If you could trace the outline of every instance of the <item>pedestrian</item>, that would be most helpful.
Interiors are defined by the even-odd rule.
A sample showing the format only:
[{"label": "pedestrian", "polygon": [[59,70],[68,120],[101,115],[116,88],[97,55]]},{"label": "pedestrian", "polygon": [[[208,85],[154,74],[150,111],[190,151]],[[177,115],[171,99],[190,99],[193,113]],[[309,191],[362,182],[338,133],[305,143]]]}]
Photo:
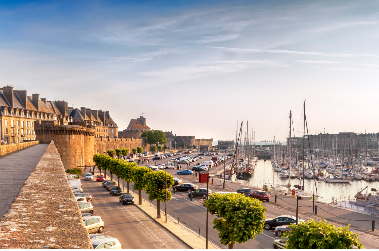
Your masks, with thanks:
[{"label": "pedestrian", "polygon": [[92,168],[90,166],[89,172],[93,171],[92,170]]}]

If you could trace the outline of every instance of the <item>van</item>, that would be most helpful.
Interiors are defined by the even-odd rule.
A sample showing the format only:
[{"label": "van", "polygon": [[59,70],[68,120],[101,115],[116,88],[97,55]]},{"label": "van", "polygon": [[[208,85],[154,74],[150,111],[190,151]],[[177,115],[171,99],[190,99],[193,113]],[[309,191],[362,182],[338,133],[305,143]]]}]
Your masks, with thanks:
[{"label": "van", "polygon": [[101,217],[99,216],[85,216],[87,217],[83,217],[84,225],[88,233],[94,233],[99,232],[99,233],[103,232],[104,228],[104,222],[103,222]]},{"label": "van", "polygon": [[92,195],[90,193],[74,192],[74,196],[77,197],[84,197],[88,200],[86,201],[92,201]]},{"label": "van", "polygon": [[67,179],[70,180],[74,180],[72,179],[79,180],[80,180],[80,178],[78,174],[65,174],[67,175]]},{"label": "van", "polygon": [[82,213],[89,213],[93,214],[94,209],[91,203],[89,202],[78,202],[79,211]]},{"label": "van", "polygon": [[210,167],[214,166],[214,162],[212,161],[204,161],[202,164],[206,165]]}]

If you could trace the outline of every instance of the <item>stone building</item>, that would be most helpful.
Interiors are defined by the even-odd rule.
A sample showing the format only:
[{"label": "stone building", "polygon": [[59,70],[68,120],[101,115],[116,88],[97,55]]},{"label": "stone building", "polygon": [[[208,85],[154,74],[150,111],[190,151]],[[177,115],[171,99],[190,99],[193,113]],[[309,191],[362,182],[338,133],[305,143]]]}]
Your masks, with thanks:
[{"label": "stone building", "polygon": [[199,149],[202,147],[200,146],[207,147],[212,147],[212,145],[213,139],[196,139],[195,136],[176,136],[178,135],[171,133],[173,132],[165,132],[167,142],[166,144],[168,147],[170,149],[186,148],[195,146],[195,147]]},{"label": "stone building", "polygon": [[142,116],[138,117],[140,118],[135,119],[131,119],[131,120],[128,126],[125,130],[118,132],[119,137],[122,138],[140,138],[142,133],[145,131],[149,131],[150,129],[151,128],[146,125],[146,118],[145,118]]},{"label": "stone building", "polygon": [[36,140],[36,136],[34,128],[35,124],[50,121],[57,125],[91,125],[95,127],[95,137],[106,137],[117,138],[118,134],[118,129],[117,124],[113,121],[108,112],[87,109],[83,108],[79,109],[69,108],[67,102],[63,101],[47,101],[46,98],[40,98],[38,93],[28,97],[26,90],[15,90],[10,86],[6,86],[0,89],[0,136],[1,144],[6,144],[19,143],[29,141]]},{"label": "stone building", "polygon": [[226,149],[234,149],[235,145],[234,140],[229,141],[225,141],[219,140],[218,143],[218,148],[219,150]]}]

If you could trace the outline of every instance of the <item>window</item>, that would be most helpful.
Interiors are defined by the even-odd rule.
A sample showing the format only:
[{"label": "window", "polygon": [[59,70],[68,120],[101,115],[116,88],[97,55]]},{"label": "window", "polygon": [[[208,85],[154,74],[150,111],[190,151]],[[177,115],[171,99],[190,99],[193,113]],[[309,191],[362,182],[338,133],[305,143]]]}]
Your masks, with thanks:
[{"label": "window", "polygon": [[21,122],[21,126],[23,129],[24,125],[24,121]]},{"label": "window", "polygon": [[91,225],[91,219],[87,219],[85,222],[85,226],[87,226]]},{"label": "window", "polygon": [[88,208],[88,204],[84,204],[84,208]]},{"label": "window", "polygon": [[8,120],[6,118],[5,120],[5,124],[7,127],[8,123]]},{"label": "window", "polygon": [[15,126],[14,125],[14,120],[11,120],[11,127]]},{"label": "window", "polygon": [[99,219],[97,218],[93,218],[92,220],[92,224],[98,223],[99,221]]},{"label": "window", "polygon": [[21,135],[24,135],[24,131],[25,130],[21,129]]},{"label": "window", "polygon": [[83,207],[84,209],[83,204],[79,204],[79,209],[83,209]]},{"label": "window", "polygon": [[5,128],[5,134],[8,134],[8,128]]},{"label": "window", "polygon": [[19,129],[17,129],[17,135],[19,135]]},{"label": "window", "polygon": [[19,138],[17,138],[17,143],[19,143]]},{"label": "window", "polygon": [[19,126],[19,120],[17,120],[16,123],[17,126]]},{"label": "window", "polygon": [[104,244],[106,243],[102,243],[95,248],[97,249],[104,249]]}]

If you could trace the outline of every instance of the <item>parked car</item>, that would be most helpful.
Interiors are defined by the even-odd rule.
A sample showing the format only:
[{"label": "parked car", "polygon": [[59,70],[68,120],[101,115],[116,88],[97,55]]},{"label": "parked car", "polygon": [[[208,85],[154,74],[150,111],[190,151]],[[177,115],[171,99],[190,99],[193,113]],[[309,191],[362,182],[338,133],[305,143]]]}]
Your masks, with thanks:
[{"label": "parked car", "polygon": [[92,195],[89,193],[85,193],[77,192],[73,194],[75,195],[73,196],[78,197],[84,197],[86,198],[88,202],[92,201]]},{"label": "parked car", "polygon": [[[287,215],[282,215],[275,218],[265,220],[264,228],[267,230],[274,228],[278,226],[289,225],[292,223],[296,223],[296,217]],[[303,221],[301,220],[299,219],[299,221]]]},{"label": "parked car", "polygon": [[275,231],[276,236],[281,237],[285,231],[286,232],[290,230],[289,229],[288,226],[290,225],[283,225],[285,226],[280,226],[276,227],[274,233]]},{"label": "parked car", "polygon": [[118,186],[112,186],[111,190],[110,188],[110,193],[112,196],[117,195],[121,195],[122,191],[122,189]]},{"label": "parked car", "polygon": [[88,233],[94,233],[98,232],[99,233],[103,232],[104,228],[104,223],[101,217],[99,216],[85,216],[87,217],[83,217],[84,225]]},{"label": "parked car", "polygon": [[251,188],[241,188],[237,190],[237,193],[240,193],[245,195],[246,196],[250,196],[251,192],[252,192]]},{"label": "parked car", "polygon": [[104,176],[102,175],[97,175],[96,181],[99,182],[103,182],[104,180]]},{"label": "parked car", "polygon": [[156,156],[151,160],[160,160],[161,158],[161,156]]},{"label": "parked car", "polygon": [[182,184],[182,180],[178,179],[179,178],[174,178],[174,186]]},{"label": "parked car", "polygon": [[192,171],[206,171],[209,169],[207,167],[200,165],[196,166],[195,165],[192,169]]},{"label": "parked car", "polygon": [[194,173],[190,170],[181,170],[183,171],[178,171],[177,174],[180,175],[191,175]]},{"label": "parked car", "polygon": [[106,183],[106,187],[105,187],[107,191],[110,191],[112,187],[116,185],[118,183],[114,181],[110,181],[110,180]]},{"label": "parked car", "polygon": [[[207,196],[207,189],[205,188],[200,188],[193,192],[190,192],[188,195],[190,197],[191,195],[190,194],[192,193],[192,197],[195,198],[206,198]],[[211,193],[211,190],[208,190],[208,195],[212,194]]]},{"label": "parked car", "polygon": [[145,156],[146,156],[150,153],[148,151],[144,151],[143,154]]},{"label": "parked car", "polygon": [[84,197],[79,196],[75,197],[77,202],[83,202],[81,201],[87,202],[87,199]]},{"label": "parked car", "polygon": [[166,167],[166,165],[164,164],[159,164],[157,165],[158,169],[165,169]]},{"label": "parked car", "polygon": [[273,245],[274,249],[286,249],[286,246],[287,238],[282,238],[274,240]]},{"label": "parked car", "polygon": [[104,180],[102,184],[103,188],[106,188],[106,185],[109,180]]},{"label": "parked car", "polygon": [[127,204],[134,204],[134,197],[129,193],[125,193],[121,194],[121,195],[119,199],[119,201],[122,205]]},{"label": "parked car", "polygon": [[82,213],[82,215],[81,213],[82,217],[91,216],[93,215],[90,213]]},{"label": "parked car", "polygon": [[149,168],[153,171],[159,171],[159,168],[156,166],[149,166]]},{"label": "parked car", "polygon": [[119,239],[109,236],[105,236],[93,238],[92,239],[90,234],[90,236],[91,242],[94,249],[122,249],[121,244],[118,240]]},{"label": "parked car", "polygon": [[257,190],[250,194],[251,199],[252,198],[254,198],[264,201],[262,200],[267,200],[265,201],[269,202],[270,196],[267,192],[259,190]]},{"label": "parked car", "polygon": [[177,186],[174,186],[173,189],[174,190],[178,192],[182,192],[183,191],[185,192],[190,191],[194,191],[198,189],[198,186],[195,185],[190,183],[184,183]]},{"label": "parked car", "polygon": [[85,176],[85,180],[93,180],[93,174],[91,173],[87,173]]},{"label": "parked car", "polygon": [[78,206],[81,213],[89,213],[93,214],[94,209],[91,203],[89,202],[78,202]]}]

